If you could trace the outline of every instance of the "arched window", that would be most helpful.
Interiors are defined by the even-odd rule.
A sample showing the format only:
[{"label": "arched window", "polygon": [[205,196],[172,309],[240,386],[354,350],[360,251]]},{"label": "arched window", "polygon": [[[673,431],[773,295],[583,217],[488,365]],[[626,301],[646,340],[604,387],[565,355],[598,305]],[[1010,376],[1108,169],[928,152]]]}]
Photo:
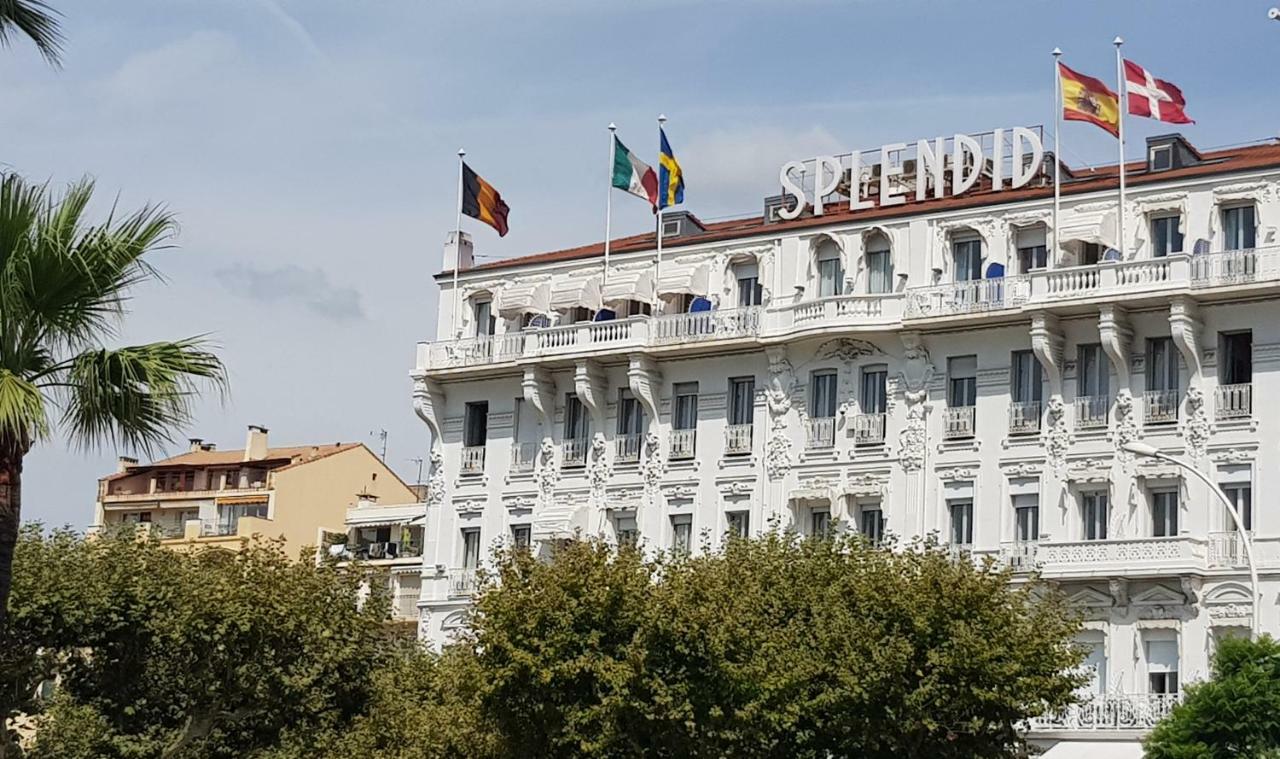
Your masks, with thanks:
[{"label": "arched window", "polygon": [[472,312],[475,336],[480,337],[492,336],[495,332],[496,326],[496,317],[493,307],[493,298],[490,293],[484,292],[471,297]]},{"label": "arched window", "polygon": [[864,258],[867,274],[867,292],[871,294],[884,294],[894,292],[894,271],[890,241],[884,233],[877,231],[866,236],[864,244]]},{"label": "arched window", "polygon": [[815,253],[816,272],[818,281],[817,296],[821,298],[838,296],[842,294],[844,274],[840,247],[832,240],[828,238],[819,244]]},{"label": "arched window", "polygon": [[1015,246],[1017,254],[1018,274],[1029,274],[1032,270],[1046,268],[1048,259],[1047,252],[1047,231],[1044,224],[1035,224],[1018,228],[1015,233]]},{"label": "arched window", "polygon": [[732,265],[732,276],[734,280],[736,289],[736,303],[738,307],[748,307],[761,305],[763,300],[763,287],[760,281],[758,262],[753,258],[740,260]]},{"label": "arched window", "polygon": [[951,237],[951,249],[953,269],[953,281],[958,282],[980,280],[982,276],[982,240],[976,231],[964,229],[953,233]]}]

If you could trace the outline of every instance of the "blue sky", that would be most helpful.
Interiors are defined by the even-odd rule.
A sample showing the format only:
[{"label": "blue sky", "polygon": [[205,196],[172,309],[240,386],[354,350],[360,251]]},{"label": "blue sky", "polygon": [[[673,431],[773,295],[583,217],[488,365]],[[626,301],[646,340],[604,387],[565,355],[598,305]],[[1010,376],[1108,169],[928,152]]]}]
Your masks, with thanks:
[{"label": "blue sky", "polygon": [[[88,173],[97,179],[104,206],[118,195],[123,207],[162,201],[180,216],[178,247],[154,258],[169,282],[139,290],[123,339],[137,341],[213,332],[231,369],[232,393],[226,403],[204,402],[189,435],[240,448],[246,423],[265,424],[278,444],[368,440],[372,430],[389,430],[388,462],[412,482],[428,436],[411,410],[409,377],[415,341],[434,336],[434,274],[455,209],[456,149],[464,146],[472,166],[499,188],[511,206],[511,233],[504,239],[469,221],[481,257],[503,257],[591,242],[602,235],[608,121],[641,156],[654,153],[656,114],[666,112],[670,139],[686,170],[688,208],[706,218],[758,212],[785,159],[1019,124],[1052,124],[1052,47],[1076,70],[1114,80],[1113,36],[1126,37],[1126,55],[1184,89],[1197,124],[1182,129],[1197,146],[1208,147],[1267,138],[1280,130],[1280,100],[1274,96],[1280,24],[1266,19],[1267,1],[1193,2],[911,2],[592,0],[425,2],[418,0],[52,0],[65,14],[67,51],[64,69],[52,71],[22,42],[0,55],[0,165],[59,184]],[[74,451],[58,438],[27,458],[24,516],[83,527],[91,520],[96,478],[113,470],[116,450]],[[1114,141],[1091,125],[1065,125],[1063,155],[1073,163],[1113,161]],[[652,222],[644,205],[620,195],[615,203],[614,234],[641,232]],[[1142,137],[1171,130],[1133,118],[1129,156],[1140,156]]]}]

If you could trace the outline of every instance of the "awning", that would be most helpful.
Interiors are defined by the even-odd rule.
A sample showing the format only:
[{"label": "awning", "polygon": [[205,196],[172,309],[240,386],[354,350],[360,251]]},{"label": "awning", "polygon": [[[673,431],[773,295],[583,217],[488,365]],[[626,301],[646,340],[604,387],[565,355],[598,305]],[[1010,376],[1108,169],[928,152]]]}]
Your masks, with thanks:
[{"label": "awning", "polygon": [[1141,743],[1137,741],[1059,741],[1040,755],[1040,759],[1142,759],[1144,753]]},{"label": "awning", "polygon": [[496,299],[496,309],[498,314],[505,319],[515,319],[527,314],[548,314],[552,311],[549,304],[550,298],[550,286],[546,283],[538,284],[511,284],[498,291]]},{"label": "awning", "polygon": [[259,495],[247,495],[237,496],[219,497],[215,499],[217,505],[235,505],[258,504],[265,504],[269,502],[269,494],[264,493]]},{"label": "awning", "polygon": [[706,297],[709,293],[709,268],[705,262],[698,264],[669,264],[662,267],[659,278],[657,289],[658,295],[663,297],[683,294]]},{"label": "awning", "polygon": [[1074,213],[1067,222],[1061,223],[1057,238],[1058,244],[1073,241],[1099,244],[1109,248],[1118,248],[1117,235],[1116,212],[1113,210],[1104,212]]},{"label": "awning", "polygon": [[594,311],[599,310],[602,305],[599,287],[599,277],[573,277],[554,283],[551,289],[551,294],[549,306],[552,311],[567,311],[578,307],[582,307]]},{"label": "awning", "polygon": [[654,285],[651,271],[646,270],[614,272],[609,274],[608,279],[601,293],[601,299],[604,305],[609,306],[623,303],[627,301],[636,301],[644,303],[652,302],[654,295]]}]

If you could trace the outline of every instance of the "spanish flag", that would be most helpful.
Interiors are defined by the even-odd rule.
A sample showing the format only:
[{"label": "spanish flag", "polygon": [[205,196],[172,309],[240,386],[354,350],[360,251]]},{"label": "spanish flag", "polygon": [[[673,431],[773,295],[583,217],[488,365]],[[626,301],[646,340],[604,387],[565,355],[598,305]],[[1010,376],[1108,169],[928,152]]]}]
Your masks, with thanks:
[{"label": "spanish flag", "polygon": [[503,237],[508,231],[507,219],[509,208],[495,188],[477,174],[464,162],[462,166],[462,211],[465,215],[479,220],[493,227]]},{"label": "spanish flag", "polygon": [[660,127],[660,149],[658,179],[658,208],[662,209],[683,203],[684,197],[684,181],[681,166],[677,161],[664,132]]},{"label": "spanish flag", "polygon": [[1118,96],[1100,80],[1078,73],[1059,63],[1060,86],[1062,95],[1063,119],[1068,120],[1086,121],[1100,127],[1118,138],[1120,113]]}]

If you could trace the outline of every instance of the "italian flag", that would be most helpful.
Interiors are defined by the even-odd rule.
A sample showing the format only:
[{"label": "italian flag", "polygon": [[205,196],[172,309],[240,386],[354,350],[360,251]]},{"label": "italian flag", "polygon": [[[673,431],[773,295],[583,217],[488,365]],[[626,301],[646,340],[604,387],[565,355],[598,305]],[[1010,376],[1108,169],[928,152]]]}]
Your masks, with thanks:
[{"label": "italian flag", "polygon": [[658,183],[657,176],[653,168],[641,161],[615,136],[612,186],[649,201],[656,212],[658,198]]}]

